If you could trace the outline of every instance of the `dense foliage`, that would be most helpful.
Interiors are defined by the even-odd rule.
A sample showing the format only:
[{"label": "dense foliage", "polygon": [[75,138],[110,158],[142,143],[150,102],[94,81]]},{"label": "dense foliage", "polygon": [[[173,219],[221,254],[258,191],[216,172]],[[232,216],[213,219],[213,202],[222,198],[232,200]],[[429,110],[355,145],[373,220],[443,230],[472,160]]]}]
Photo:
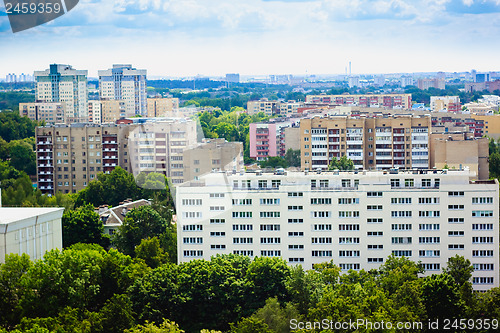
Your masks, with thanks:
[{"label": "dense foliage", "polygon": [[[458,256],[451,258],[444,273],[421,277],[422,270],[419,265],[405,258],[390,257],[376,270],[343,272],[330,262],[318,265],[312,270],[305,271],[301,266],[290,267],[283,259],[259,257],[252,260],[246,256],[218,255],[209,261],[197,260],[179,264],[157,262],[157,268],[147,266],[148,255],[132,258],[115,250],[105,251],[101,246],[77,244],[62,251],[48,251],[43,260],[31,262],[26,255],[8,255],[5,264],[0,264],[0,325],[7,330],[32,331],[83,332],[154,332],[199,332],[204,329],[237,332],[291,332],[291,321],[313,322],[325,319],[336,322],[356,321],[361,318],[372,322],[416,322],[460,318],[476,319],[481,318],[500,319],[500,290],[495,288],[485,293],[474,293],[470,283],[471,267],[469,262]],[[369,332],[362,327],[359,332]]]}]

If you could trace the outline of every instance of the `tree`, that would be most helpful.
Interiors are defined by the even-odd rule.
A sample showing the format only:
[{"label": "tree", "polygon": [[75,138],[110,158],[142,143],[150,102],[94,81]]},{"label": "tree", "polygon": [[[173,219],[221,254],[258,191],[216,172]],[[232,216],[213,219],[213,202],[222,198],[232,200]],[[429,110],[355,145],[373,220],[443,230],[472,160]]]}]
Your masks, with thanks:
[{"label": "tree", "polygon": [[354,164],[352,160],[347,158],[344,154],[338,161],[336,158],[332,159],[328,169],[333,170],[337,169],[343,171],[354,170]]},{"label": "tree", "polygon": [[150,206],[140,206],[142,207],[135,208],[128,212],[122,225],[118,229],[117,233],[113,236],[113,242],[119,250],[128,255],[135,256],[135,247],[141,243],[141,240],[156,236],[161,237],[162,234],[166,233],[168,226],[168,222],[163,218]]},{"label": "tree", "polygon": [[450,275],[446,273],[439,274],[441,275],[434,274],[425,278],[422,287],[422,297],[427,313],[427,317],[430,319],[449,319],[460,318],[464,311],[464,305],[460,298],[459,289]]},{"label": "tree", "polygon": [[448,259],[447,267],[443,269],[443,273],[449,274],[453,279],[455,283],[459,289],[460,296],[462,300],[466,306],[469,312],[474,306],[473,291],[471,280],[474,269],[470,261],[462,256],[456,255]]},{"label": "tree", "polygon": [[301,159],[300,150],[294,150],[291,148],[286,151],[285,157],[284,157],[286,162],[289,167],[300,167],[301,165]]},{"label": "tree", "polygon": [[64,212],[62,219],[63,243],[63,247],[68,247],[77,243],[93,243],[98,244],[106,248],[109,246],[110,242],[109,236],[105,235],[103,224],[98,215],[95,211],[93,205],[87,205],[80,207],[76,210],[68,210]]},{"label": "tree", "polygon": [[274,168],[286,168],[289,166],[288,165],[285,159],[281,157],[277,156],[273,156],[275,157],[268,157],[267,159],[260,162],[260,167],[263,168],[269,167]]},{"label": "tree", "polygon": [[8,143],[8,148],[10,160],[11,165],[18,170],[26,172],[29,175],[36,175],[36,155],[31,144],[25,140],[15,140]]},{"label": "tree", "polygon": [[169,255],[161,248],[159,240],[157,237],[151,237],[153,238],[142,239],[140,244],[135,248],[135,254],[137,258],[144,260],[149,267],[154,268],[159,266],[168,262]]},{"label": "tree", "polygon": [[489,174],[490,178],[499,178],[500,176],[500,153],[494,153],[489,156]]},{"label": "tree", "polygon": [[131,329],[125,331],[125,333],[183,333],[186,331],[181,330],[177,324],[167,319],[165,319],[158,327],[153,323],[147,322],[143,325],[139,325]]},{"label": "tree", "polygon": [[489,155],[492,155],[494,153],[499,153],[498,147],[494,139],[492,138],[490,138],[489,143]]}]

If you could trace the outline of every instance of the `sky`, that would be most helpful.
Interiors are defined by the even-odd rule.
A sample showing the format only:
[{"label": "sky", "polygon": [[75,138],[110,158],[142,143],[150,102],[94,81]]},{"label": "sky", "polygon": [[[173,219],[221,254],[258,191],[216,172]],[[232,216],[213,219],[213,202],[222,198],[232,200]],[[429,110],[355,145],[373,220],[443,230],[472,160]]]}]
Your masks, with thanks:
[{"label": "sky", "polygon": [[199,75],[214,76],[235,73],[247,75],[290,74],[298,75],[321,74],[344,74],[350,60],[353,74],[445,71],[450,72],[500,70],[500,0],[80,0],[75,8],[63,16],[43,25],[13,34],[3,4],[0,0],[0,79],[8,73],[31,73],[35,70],[45,70],[50,63],[70,64],[76,69],[88,69],[90,77],[97,77],[97,70],[111,68],[113,63],[126,63],[148,71],[148,76],[181,77]]}]

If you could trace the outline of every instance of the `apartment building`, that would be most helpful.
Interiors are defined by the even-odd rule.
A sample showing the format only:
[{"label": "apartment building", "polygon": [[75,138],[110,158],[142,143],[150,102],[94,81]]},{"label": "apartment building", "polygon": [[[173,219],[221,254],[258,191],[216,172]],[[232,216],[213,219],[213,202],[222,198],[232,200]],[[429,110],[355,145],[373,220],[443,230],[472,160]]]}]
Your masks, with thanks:
[{"label": "apartment building", "polygon": [[430,143],[429,156],[430,166],[442,169],[446,166],[451,169],[461,169],[466,167],[477,175],[477,179],[481,180],[485,180],[489,179],[489,139],[485,137],[477,138],[471,133],[433,133],[430,136]]},{"label": "apartment building", "polygon": [[90,100],[88,106],[88,117],[90,123],[100,124],[103,123],[114,123],[118,120],[124,118],[126,114],[125,109],[126,109],[126,105],[125,101],[121,100],[108,100],[102,99],[100,100]]},{"label": "apartment building", "polygon": [[430,101],[430,105],[431,111],[436,112],[461,112],[461,107],[460,98],[457,96],[431,96]]},{"label": "apartment building", "polygon": [[147,116],[147,105],[146,82],[147,70],[135,69],[129,64],[114,64],[112,69],[98,71],[99,79],[100,99],[121,100],[125,102],[125,117],[131,117],[137,115]]},{"label": "apartment building", "polygon": [[[279,121],[256,123],[250,123],[249,129],[250,157],[258,161],[264,160],[270,157],[280,156],[285,142],[283,138],[283,132],[285,128],[295,126],[295,121],[288,119]],[[289,131],[290,136],[294,134]],[[289,139],[293,141],[293,137]]]},{"label": "apartment building", "polygon": [[88,119],[89,123],[101,124],[102,120],[102,116],[101,101],[99,100],[89,100],[88,103]]},{"label": "apartment building", "polygon": [[177,112],[179,108],[179,98],[147,98],[147,117],[171,117],[176,116]]},{"label": "apartment building", "polygon": [[88,70],[75,70],[69,65],[51,64],[48,70],[42,71],[35,71],[34,76],[36,81],[35,88],[35,98],[36,102],[55,102],[64,103],[65,111],[65,121],[69,123],[76,122],[87,121],[88,105],[87,78]]},{"label": "apartment building", "polygon": [[183,153],[183,161],[180,163],[172,163],[170,168],[183,169],[183,174],[184,182],[198,179],[203,175],[211,172],[215,170],[224,171],[230,171],[239,172],[244,169],[243,147],[243,143],[239,142],[228,142],[222,138],[217,139],[205,139],[203,143],[185,149]]},{"label": "apartment building", "polygon": [[378,107],[402,109],[410,109],[412,104],[411,99],[411,94],[375,94],[357,95],[343,94],[341,95],[310,95],[306,96],[306,103],[346,105],[351,105],[365,107]]},{"label": "apartment building", "polygon": [[139,119],[139,122],[130,126],[130,135],[129,133],[130,145],[131,163],[132,171],[136,177],[140,172],[156,172],[166,174],[170,179],[172,184],[175,185],[184,182],[184,171],[182,166],[184,157],[184,150],[196,144],[197,140],[197,129],[196,122],[190,119],[178,118],[153,118],[147,120]]},{"label": "apartment building", "polygon": [[279,102],[277,101],[269,101],[265,99],[261,99],[263,100],[255,101],[251,101],[247,102],[247,111],[248,115],[253,115],[262,112],[268,116],[272,116],[278,112],[278,106]]},{"label": "apartment building", "polygon": [[284,102],[280,102],[278,105],[279,114],[281,115],[288,116],[295,115],[299,113],[299,109],[305,106],[303,102],[294,101],[292,100],[290,101]]},{"label": "apartment building", "polygon": [[34,121],[45,121],[45,123],[65,123],[65,111],[64,104],[59,102],[36,102],[32,103],[19,103],[19,110],[20,116],[25,116]]},{"label": "apartment building", "polygon": [[449,258],[459,254],[470,260],[475,269],[471,276],[475,290],[485,290],[499,286],[499,271],[498,208],[499,188],[497,180],[470,181],[474,174],[467,170],[420,170],[404,171],[393,170],[387,171],[337,172],[303,172],[279,171],[275,173],[212,173],[178,187],[176,199],[178,235],[178,262],[184,262],[195,259],[210,259],[213,255],[234,253],[249,256],[283,257],[290,265],[300,264],[307,270],[316,264],[332,260],[342,271],[378,268],[391,254],[400,257],[404,256],[416,262],[421,261],[426,275],[442,272]]},{"label": "apartment building", "polygon": [[345,156],[353,161],[356,169],[387,169],[396,167],[403,168],[418,168],[425,169],[429,168],[429,135],[431,131],[431,119],[426,116],[420,117],[402,116],[367,118],[340,116],[336,116],[325,118],[317,116],[310,119],[304,119],[300,120],[301,150],[301,170],[327,169],[332,160]]},{"label": "apartment building", "polygon": [[89,182],[97,178],[99,172],[110,173],[117,165],[137,176],[141,172],[158,172],[170,177],[174,184],[183,183],[182,170],[173,170],[170,163],[175,164],[182,160],[183,150],[196,142],[196,125],[194,121],[182,119],[173,119],[147,123],[147,119],[140,118],[143,123],[119,124],[101,124],[81,123],[66,125],[45,126],[36,128],[37,176],[39,189],[45,194],[54,194],[59,191],[65,193],[74,193],[86,187]]}]

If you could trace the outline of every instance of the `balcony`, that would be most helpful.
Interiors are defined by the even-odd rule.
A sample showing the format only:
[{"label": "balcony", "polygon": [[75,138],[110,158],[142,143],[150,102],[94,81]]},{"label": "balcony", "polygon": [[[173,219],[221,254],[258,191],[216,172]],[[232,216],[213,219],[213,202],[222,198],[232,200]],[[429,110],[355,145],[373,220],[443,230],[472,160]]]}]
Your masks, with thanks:
[{"label": "balcony", "polygon": [[116,159],[119,157],[115,156],[105,156],[107,155],[103,156],[103,159]]}]

